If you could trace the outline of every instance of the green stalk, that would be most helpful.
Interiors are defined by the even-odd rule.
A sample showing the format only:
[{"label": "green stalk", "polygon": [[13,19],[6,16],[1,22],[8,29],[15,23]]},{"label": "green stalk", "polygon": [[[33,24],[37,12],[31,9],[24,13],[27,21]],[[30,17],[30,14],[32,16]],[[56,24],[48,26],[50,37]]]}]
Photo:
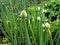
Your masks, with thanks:
[{"label": "green stalk", "polygon": [[31,44],[28,31],[26,21],[27,20],[23,19],[24,25],[23,29],[24,27],[24,32],[26,41],[26,45],[31,45]]},{"label": "green stalk", "polygon": [[51,35],[50,40],[51,38],[50,43],[50,45],[53,45],[53,40]]},{"label": "green stalk", "polygon": [[20,24],[19,25],[19,31],[20,33],[19,38],[20,36],[19,42],[20,40],[19,45],[22,45],[20,44],[25,42],[22,42],[23,36],[23,32],[22,28],[23,28],[22,24],[22,20],[19,20]]},{"label": "green stalk", "polygon": [[14,26],[14,45],[17,45],[17,26],[14,15],[11,11],[12,17],[12,22]]},{"label": "green stalk", "polygon": [[33,39],[35,43],[35,45],[37,45],[36,40],[34,34],[31,23],[29,21],[29,25],[32,35]]},{"label": "green stalk", "polygon": [[39,43],[40,41],[39,45],[42,45],[42,37],[43,39],[42,34],[42,22],[43,21],[39,22]]}]

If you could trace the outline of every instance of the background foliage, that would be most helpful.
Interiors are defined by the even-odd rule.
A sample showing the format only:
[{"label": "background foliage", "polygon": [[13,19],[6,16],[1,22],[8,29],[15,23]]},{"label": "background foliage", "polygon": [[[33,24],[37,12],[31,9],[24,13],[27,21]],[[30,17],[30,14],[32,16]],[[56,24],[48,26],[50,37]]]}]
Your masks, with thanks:
[{"label": "background foliage", "polygon": [[[11,45],[60,45],[59,41],[60,43],[60,1],[59,0],[55,0],[51,1],[53,0],[40,1],[40,2],[36,0],[0,0],[0,34],[1,36],[0,37],[4,37],[0,39],[0,43],[3,43],[3,41],[6,40],[4,43],[11,43]],[[50,30],[48,31],[48,29],[42,27],[42,24],[46,24],[44,23],[49,23],[50,27]],[[22,18],[20,15],[22,14],[20,13],[24,10],[25,10],[27,14],[27,17]],[[49,34],[51,33],[51,35]],[[24,14],[25,16],[25,13]],[[5,36],[2,36],[3,35]],[[49,32],[50,31],[50,33]]]}]

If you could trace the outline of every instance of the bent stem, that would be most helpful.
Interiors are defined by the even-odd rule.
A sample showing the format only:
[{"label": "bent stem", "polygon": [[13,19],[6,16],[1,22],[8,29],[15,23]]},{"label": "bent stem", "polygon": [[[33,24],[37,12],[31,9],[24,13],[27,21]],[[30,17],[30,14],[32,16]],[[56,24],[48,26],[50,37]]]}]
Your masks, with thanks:
[{"label": "bent stem", "polygon": [[52,34],[49,28],[48,31],[48,32],[50,36],[51,41],[50,39],[50,45],[54,45],[53,44]]}]

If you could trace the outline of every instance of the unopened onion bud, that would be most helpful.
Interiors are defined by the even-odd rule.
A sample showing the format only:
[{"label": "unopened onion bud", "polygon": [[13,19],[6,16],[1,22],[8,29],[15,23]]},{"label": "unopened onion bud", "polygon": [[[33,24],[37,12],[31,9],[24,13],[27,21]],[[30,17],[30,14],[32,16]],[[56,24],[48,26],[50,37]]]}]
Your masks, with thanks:
[{"label": "unopened onion bud", "polygon": [[40,10],[40,7],[37,7],[37,10]]},{"label": "unopened onion bud", "polygon": [[42,13],[46,12],[48,11],[44,9],[43,8]]},{"label": "unopened onion bud", "polygon": [[45,23],[45,28],[50,29],[50,24],[49,23]]},{"label": "unopened onion bud", "polygon": [[42,24],[42,27],[45,28],[45,24]]},{"label": "unopened onion bud", "polygon": [[41,20],[40,16],[38,16],[37,19],[39,22]]},{"label": "unopened onion bud", "polygon": [[23,9],[20,15],[21,18],[26,18],[27,16],[27,12],[24,10]]},{"label": "unopened onion bud", "polygon": [[10,21],[8,20],[6,21],[7,25]]}]

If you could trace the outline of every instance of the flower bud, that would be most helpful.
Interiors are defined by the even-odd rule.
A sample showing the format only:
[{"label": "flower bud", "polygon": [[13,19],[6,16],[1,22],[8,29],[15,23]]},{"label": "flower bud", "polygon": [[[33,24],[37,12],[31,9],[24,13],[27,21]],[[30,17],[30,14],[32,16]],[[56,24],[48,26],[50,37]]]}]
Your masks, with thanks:
[{"label": "flower bud", "polygon": [[6,21],[7,25],[10,21],[8,20]]},{"label": "flower bud", "polygon": [[21,18],[26,18],[27,16],[27,14],[25,10],[22,10],[21,14],[20,15]]},{"label": "flower bud", "polygon": [[42,24],[42,27],[45,28],[45,24]]},{"label": "flower bud", "polygon": [[42,13],[46,12],[48,11],[44,9],[43,8]]},{"label": "flower bud", "polygon": [[47,6],[47,3],[45,3],[45,6]]},{"label": "flower bud", "polygon": [[40,7],[37,7],[37,10],[40,10]]},{"label": "flower bud", "polygon": [[50,24],[49,23],[45,23],[45,28],[50,29]]},{"label": "flower bud", "polygon": [[41,20],[40,16],[38,16],[37,19],[39,22]]}]

